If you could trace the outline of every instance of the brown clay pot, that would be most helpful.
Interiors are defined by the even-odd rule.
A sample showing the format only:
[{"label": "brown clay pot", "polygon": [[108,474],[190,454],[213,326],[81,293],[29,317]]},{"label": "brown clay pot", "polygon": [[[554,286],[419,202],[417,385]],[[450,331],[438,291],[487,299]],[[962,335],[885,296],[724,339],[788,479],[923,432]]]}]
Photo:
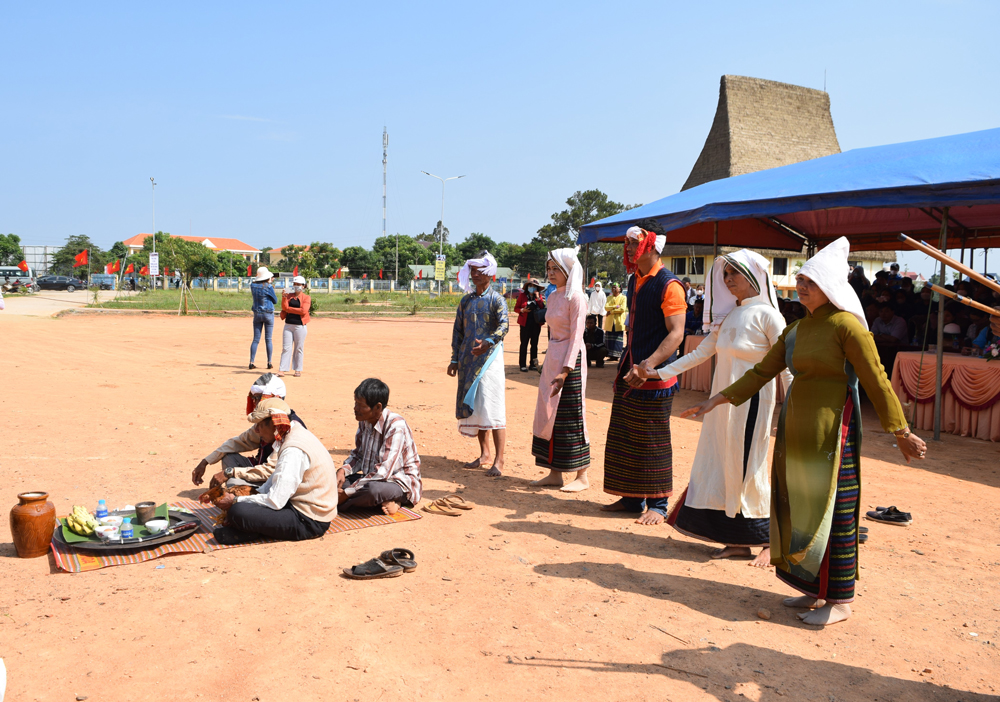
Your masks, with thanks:
[{"label": "brown clay pot", "polygon": [[15,548],[20,558],[33,558],[45,555],[48,551],[56,523],[54,503],[48,501],[48,492],[34,491],[18,494],[19,504],[14,506],[10,513],[10,526]]}]

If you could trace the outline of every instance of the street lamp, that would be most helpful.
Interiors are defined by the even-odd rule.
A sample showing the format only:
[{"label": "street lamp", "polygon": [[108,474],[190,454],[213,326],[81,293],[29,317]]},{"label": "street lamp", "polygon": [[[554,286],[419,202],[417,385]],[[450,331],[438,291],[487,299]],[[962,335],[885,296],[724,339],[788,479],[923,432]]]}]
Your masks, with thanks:
[{"label": "street lamp", "polygon": [[[442,178],[433,174],[424,171],[420,171],[425,174],[442,182],[441,216],[440,223],[439,246],[439,256],[443,254],[443,240],[444,224],[443,220],[444,210],[445,184],[448,181],[466,177],[463,175],[446,178]],[[438,280],[438,293],[441,294],[441,282]]]},{"label": "street lamp", "polygon": [[[152,189],[152,237],[153,243],[152,252],[155,256],[156,250],[155,245],[156,241],[155,236],[155,187],[156,183],[153,177],[150,178]],[[151,289],[155,291],[155,276],[153,276],[151,282]]]}]

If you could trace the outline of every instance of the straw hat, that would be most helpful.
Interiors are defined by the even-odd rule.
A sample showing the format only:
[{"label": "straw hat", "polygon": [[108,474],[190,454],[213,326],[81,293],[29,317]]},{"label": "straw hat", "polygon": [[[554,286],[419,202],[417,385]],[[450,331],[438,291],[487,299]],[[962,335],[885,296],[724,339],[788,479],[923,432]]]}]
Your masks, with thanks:
[{"label": "straw hat", "polygon": [[274,277],[272,273],[266,267],[262,266],[258,269],[254,282],[260,282],[271,279]]}]

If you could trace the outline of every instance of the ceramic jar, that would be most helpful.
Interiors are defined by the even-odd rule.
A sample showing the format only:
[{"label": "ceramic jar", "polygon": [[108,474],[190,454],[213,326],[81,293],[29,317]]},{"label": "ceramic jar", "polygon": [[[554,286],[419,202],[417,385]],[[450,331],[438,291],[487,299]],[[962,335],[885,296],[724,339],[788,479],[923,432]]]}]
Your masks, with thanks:
[{"label": "ceramic jar", "polygon": [[10,526],[15,548],[20,558],[33,558],[45,555],[48,551],[56,523],[55,508],[52,502],[48,501],[48,493],[39,491],[18,494],[19,504],[14,506],[10,513]]}]

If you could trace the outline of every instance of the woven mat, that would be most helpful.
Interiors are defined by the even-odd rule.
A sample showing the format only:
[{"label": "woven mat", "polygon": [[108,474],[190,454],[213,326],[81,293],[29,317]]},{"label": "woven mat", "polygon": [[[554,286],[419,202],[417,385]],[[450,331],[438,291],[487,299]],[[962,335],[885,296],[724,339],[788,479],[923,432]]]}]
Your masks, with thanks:
[{"label": "woven mat", "polygon": [[[97,552],[82,551],[52,540],[51,547],[56,566],[63,571],[74,573],[90,571],[112,566],[140,563],[173,554],[208,553],[217,550],[271,542],[265,539],[238,545],[221,545],[215,539],[211,531],[215,528],[214,519],[221,511],[212,505],[207,506],[193,500],[181,500],[170,504],[170,508],[189,512],[201,522],[201,526],[195,534],[181,541],[141,550]],[[357,512],[347,516],[338,514],[325,534],[332,534],[353,530],[420,519],[420,515],[413,510],[401,507],[393,516],[376,513]]]}]

